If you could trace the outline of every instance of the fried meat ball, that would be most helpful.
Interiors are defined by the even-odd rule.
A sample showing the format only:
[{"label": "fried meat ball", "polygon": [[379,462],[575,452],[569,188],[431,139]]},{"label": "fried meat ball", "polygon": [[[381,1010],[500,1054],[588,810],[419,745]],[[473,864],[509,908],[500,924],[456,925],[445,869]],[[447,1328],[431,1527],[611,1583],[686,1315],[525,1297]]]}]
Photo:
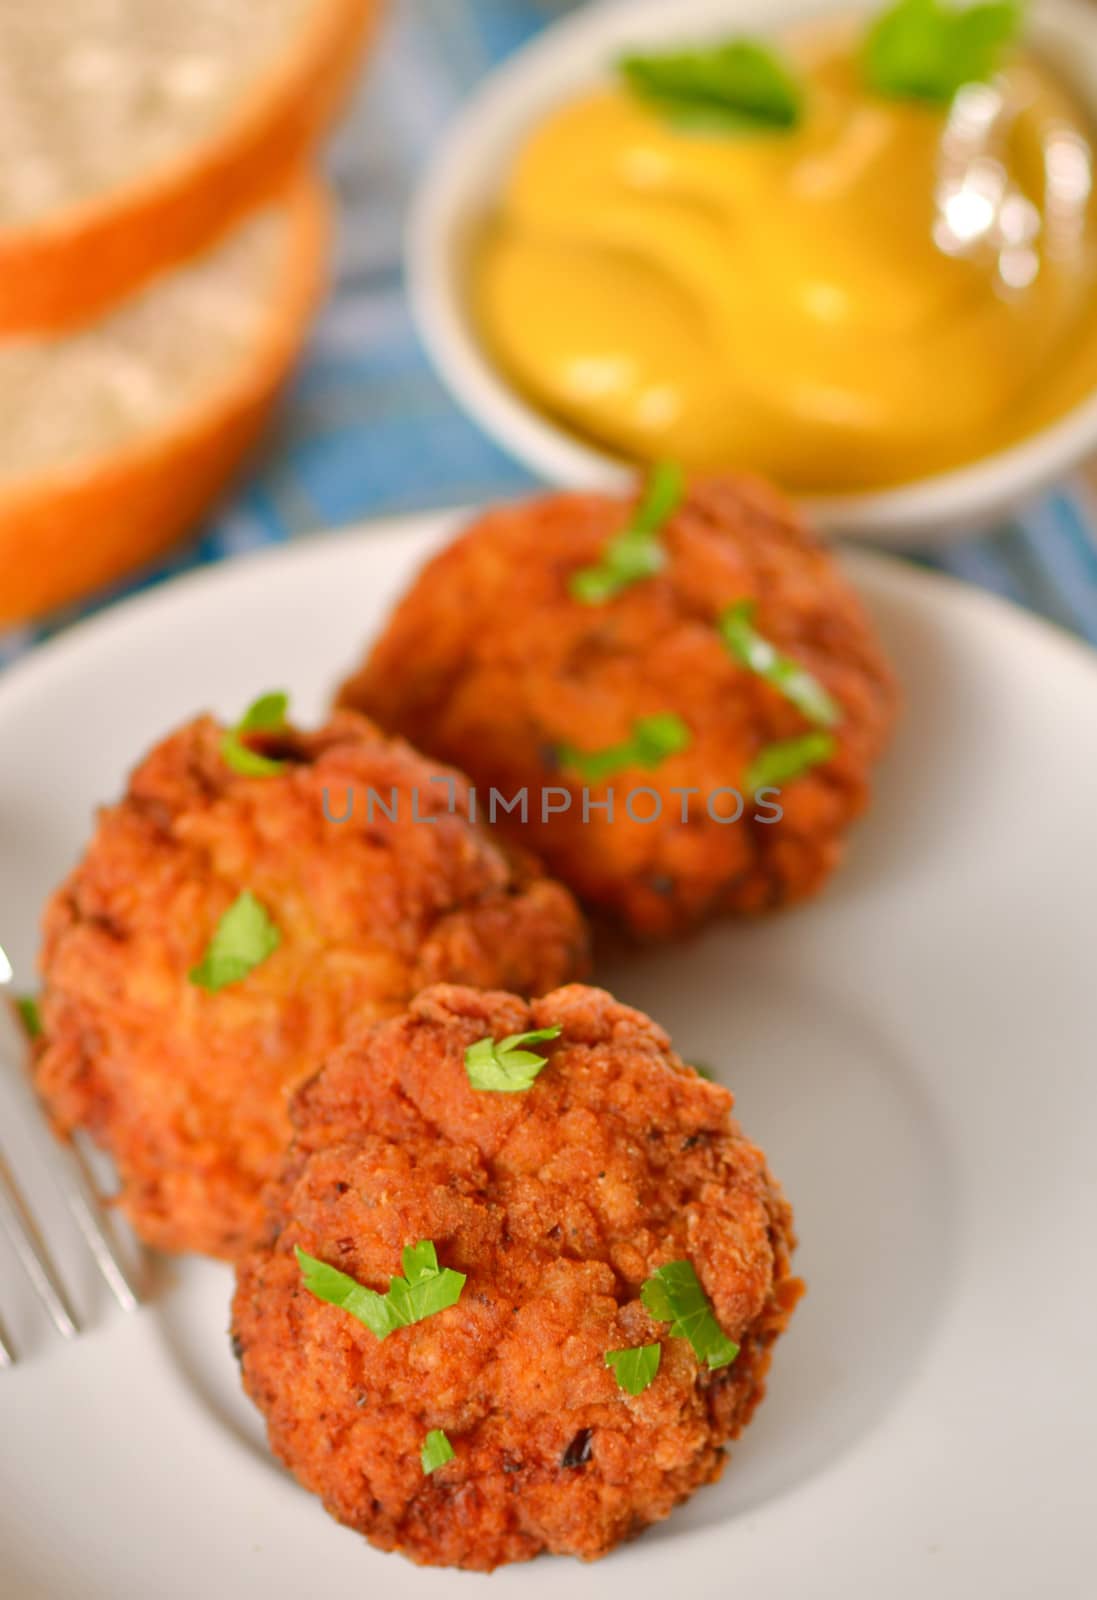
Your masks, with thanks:
[{"label": "fried meat ball", "polygon": [[[658,1025],[599,990],[575,984],[528,1004],[510,995],[441,985],[418,996],[404,1016],[356,1031],[295,1098],[296,1138],[279,1183],[271,1188],[268,1235],[239,1262],[232,1328],[246,1389],[266,1416],[272,1449],[340,1522],[420,1563],[486,1570],[545,1551],[594,1559],[661,1517],[724,1470],[724,1445],[742,1430],[763,1395],[773,1346],[803,1287],[790,1274],[792,1215],[760,1152],[731,1119],[732,1096],[682,1063]],[[297,1248],[379,1293],[400,1272],[403,1248],[431,1240],[440,1267],[467,1274],[458,1303],[380,1338],[348,1311],[316,1297],[304,1284]],[[643,1283],[662,1265],[690,1262],[724,1333],[741,1346],[733,1362],[710,1370],[640,1299]],[[548,1063],[525,1093],[474,1089],[464,1055],[475,1041],[557,1026],[560,1038],[536,1045]],[[605,1353],[658,1343],[661,1363],[651,1384],[635,1397],[619,1386]],[[419,1456],[428,1432],[444,1430],[455,1457],[428,1475]]]},{"label": "fried meat ball", "polygon": [[[426,566],[341,698],[441,759],[461,762],[487,808],[492,787],[507,801],[528,790],[528,816],[496,806],[495,820],[535,851],[583,899],[640,938],[671,936],[718,914],[760,912],[819,890],[840,858],[845,828],[867,806],[869,770],[890,732],[895,698],[891,672],[855,593],[829,554],[775,489],[744,477],[695,478],[661,533],[666,565],[599,605],[572,598],[568,584],[580,570],[596,565],[630,518],[633,502],[605,495],[558,495],[489,512]],[[759,807],[745,790],[747,772],[762,750],[813,732],[810,721],[778,688],[733,657],[716,626],[722,612],[741,601],[756,602],[752,624],[763,638],[814,676],[841,709],[831,756],[778,786],[783,816],[774,822],[772,799]],[[652,765],[628,761],[612,778],[590,781],[570,763],[565,746],[592,753],[628,744],[638,720],[669,711],[688,725],[689,746]],[[610,787],[615,792],[612,821],[603,808]],[[583,787],[592,805],[584,817]]]},{"label": "fried meat ball", "polygon": [[[46,908],[42,959],[45,1044],[36,1063],[37,1083],[60,1134],[84,1127],[111,1153],[121,1179],[121,1205],[145,1240],[161,1248],[233,1257],[260,1226],[260,1187],[274,1172],[291,1136],[287,1099],[341,1038],[348,1018],[392,1016],[422,987],[442,980],[539,993],[586,971],[586,930],[571,896],[524,856],[460,814],[464,780],[452,773],[456,809],[450,814],[450,787],[428,781],[444,771],[354,714],[342,713],[314,734],[284,730],[252,747],[284,765],[270,776],[244,776],[225,763],[222,728],[207,716],[184,727],[155,748],[134,772],[123,800],[102,812],[90,848]],[[240,979],[212,993],[192,980],[222,917],[244,892],[255,897],[278,931],[278,946]]]}]

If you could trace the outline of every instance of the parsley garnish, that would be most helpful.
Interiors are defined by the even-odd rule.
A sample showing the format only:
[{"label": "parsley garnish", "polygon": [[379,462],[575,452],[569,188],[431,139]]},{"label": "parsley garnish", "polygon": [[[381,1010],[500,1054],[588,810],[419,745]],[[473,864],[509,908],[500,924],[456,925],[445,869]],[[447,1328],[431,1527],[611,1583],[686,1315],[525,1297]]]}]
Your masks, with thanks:
[{"label": "parsley garnish", "polygon": [[657,768],[667,756],[689,749],[692,738],[689,728],[679,716],[672,712],[663,712],[637,720],[634,724],[630,739],[618,745],[595,751],[583,751],[572,745],[561,745],[556,752],[561,766],[573,769],[589,780],[596,782],[629,767]]},{"label": "parsley garnish", "polygon": [[841,720],[841,708],[816,677],[793,659],[784,655],[752,625],[757,603],[746,598],[730,606],[719,616],[718,627],[725,645],[739,663],[771,685],[812,723],[825,728],[833,726]]},{"label": "parsley garnish", "polygon": [[658,537],[666,522],[681,503],[685,485],[683,470],[673,463],[661,463],[653,468],[641,499],[625,529],[608,541],[599,564],[578,570],[571,577],[569,589],[573,598],[590,605],[603,604],[634,583],[652,576],[663,568],[667,556]]},{"label": "parsley garnish", "polygon": [[277,949],[281,941],[280,933],[263,906],[249,891],[244,891],[222,916],[200,964],[191,970],[189,976],[192,983],[210,992],[216,992],[245,978]]},{"label": "parsley garnish", "polygon": [[1023,14],[1023,0],[990,0],[986,3],[958,6],[942,0],[900,0],[875,20],[866,37],[863,53],[863,69],[870,87],[884,95],[946,105],[964,84],[992,77],[1004,49],[1018,36]]},{"label": "parsley garnish", "polygon": [[444,1431],[440,1429],[435,1429],[428,1432],[421,1449],[421,1461],[424,1474],[429,1475],[454,1458],[455,1453]]},{"label": "parsley garnish", "polygon": [[762,788],[778,786],[782,783],[793,780],[812,768],[830,759],[836,748],[836,739],[828,732],[813,732],[802,736],[769,744],[760,750],[749,767],[745,781],[747,792],[753,794]]},{"label": "parsley garnish", "polygon": [[685,1064],[692,1067],[696,1074],[707,1081],[713,1082],[716,1081],[715,1073],[711,1067],[705,1063],[699,1062],[686,1062]]},{"label": "parsley garnish", "polygon": [[466,1281],[466,1275],[447,1268],[439,1268],[434,1244],[427,1239],[402,1251],[403,1277],[392,1277],[387,1293],[383,1295],[360,1284],[350,1276],[297,1248],[295,1253],[307,1289],[317,1298],[347,1311],[368,1327],[380,1341],[399,1328],[417,1323],[457,1303]]},{"label": "parsley garnish", "polygon": [[751,39],[735,39],[707,49],[651,55],[629,55],[618,63],[628,89],[674,123],[690,130],[740,133],[794,128],[801,120],[803,96],[799,82],[774,48]]},{"label": "parsley garnish", "polygon": [[239,774],[247,776],[271,776],[283,770],[285,762],[264,756],[250,748],[244,741],[249,733],[277,733],[285,728],[289,697],[285,692],[277,691],[268,693],[255,700],[238,723],[222,735],[221,754],[227,765]]},{"label": "parsley garnish", "polygon": [[507,1093],[524,1092],[530,1088],[546,1064],[547,1058],[519,1047],[529,1044],[554,1040],[560,1036],[563,1027],[556,1025],[546,1028],[507,1036],[497,1042],[490,1036],[480,1039],[467,1048],[465,1054],[465,1067],[471,1087],[478,1090]]},{"label": "parsley garnish", "polygon": [[692,1265],[687,1261],[674,1261],[658,1269],[642,1286],[641,1300],[655,1320],[671,1324],[670,1335],[688,1339],[698,1360],[713,1369],[724,1366],[735,1360],[740,1347],[723,1333]]},{"label": "parsley garnish", "polygon": [[659,1371],[662,1349],[658,1342],[640,1347],[610,1351],[605,1354],[605,1364],[614,1370],[619,1387],[636,1397],[650,1385]]},{"label": "parsley garnish", "polygon": [[27,1037],[32,1041],[40,1037],[43,1031],[39,1008],[35,999],[30,996],[16,996],[14,1002],[15,1008]]}]

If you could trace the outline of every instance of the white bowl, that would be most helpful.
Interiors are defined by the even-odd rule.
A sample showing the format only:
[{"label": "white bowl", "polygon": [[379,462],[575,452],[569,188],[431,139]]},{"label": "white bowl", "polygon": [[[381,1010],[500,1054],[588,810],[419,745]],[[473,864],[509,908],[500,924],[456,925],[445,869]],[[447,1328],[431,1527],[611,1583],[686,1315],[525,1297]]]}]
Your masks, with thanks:
[{"label": "white bowl", "polygon": [[[874,9],[859,0],[605,0],[553,26],[488,78],[448,132],[414,202],[407,243],[408,282],[415,321],[429,354],[460,404],[508,451],[553,484],[584,489],[616,488],[629,479],[630,468],[549,419],[517,390],[484,350],[469,313],[465,282],[470,243],[495,200],[522,134],[553,107],[603,76],[624,48],[738,32],[762,32],[811,15]],[[1015,445],[961,468],[882,491],[809,499],[806,506],[824,532],[885,544],[953,539],[1006,514],[1097,450],[1097,397],[1096,391],[1059,420]],[[1097,120],[1097,16],[1087,0],[1035,0],[1029,19],[1029,38],[1086,96]]]}]

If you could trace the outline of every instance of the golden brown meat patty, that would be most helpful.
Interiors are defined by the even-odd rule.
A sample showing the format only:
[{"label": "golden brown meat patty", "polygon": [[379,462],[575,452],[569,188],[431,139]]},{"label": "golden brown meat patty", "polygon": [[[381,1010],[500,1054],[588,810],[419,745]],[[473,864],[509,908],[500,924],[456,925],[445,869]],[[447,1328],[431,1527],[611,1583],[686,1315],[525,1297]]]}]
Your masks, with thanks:
[{"label": "golden brown meat patty", "polygon": [[542,876],[533,863],[448,807],[464,786],[429,782],[443,770],[348,712],[313,734],[285,730],[250,747],[282,765],[270,775],[245,776],[225,763],[222,727],[206,716],[166,738],[138,767],[121,802],[104,810],[87,854],[46,908],[42,961],[45,1042],[36,1080],[60,1132],[85,1127],[112,1156],[120,1174],[122,1205],[144,1239],[162,1248],[233,1257],[260,1225],[260,1186],[275,1170],[291,1135],[287,1099],[342,1036],[348,1018],[391,1016],[422,987],[444,979],[537,994],[586,971],[586,934],[570,893]]},{"label": "golden brown meat patty", "polygon": [[[336,1518],[380,1546],[424,1563],[486,1570],[547,1551],[596,1559],[722,1473],[725,1443],[740,1433],[763,1394],[773,1346],[802,1289],[790,1273],[792,1214],[758,1150],[731,1119],[732,1096],[683,1064],[659,1026],[600,990],[574,985],[528,1004],[510,995],[440,985],[419,995],[404,1016],[357,1031],[294,1100],[296,1138],[280,1181],[270,1192],[269,1234],[239,1262],[232,1328],[246,1389],[266,1416],[272,1448]],[[440,1279],[419,1287],[429,1313],[382,1332],[306,1286],[306,1270],[351,1287],[375,1318],[425,1256],[465,1285],[430,1302]],[[524,1052],[548,1063],[523,1091],[474,1088],[465,1052],[478,1041],[559,1028]],[[645,1284],[693,1278],[687,1337]],[[637,1393],[621,1385],[610,1351],[647,1364]],[[453,1457],[428,1473],[421,1448],[442,1434]]]},{"label": "golden brown meat patty", "polygon": [[[339,697],[443,760],[459,761],[475,784],[485,812],[497,789],[496,822],[533,849],[584,899],[643,938],[671,935],[716,914],[764,911],[818,890],[840,858],[845,828],[867,805],[869,771],[892,725],[895,697],[892,676],[861,604],[834,560],[779,493],[757,481],[727,476],[695,479],[658,534],[663,567],[601,603],[585,603],[571,593],[577,574],[599,564],[634,515],[637,502],[603,495],[558,495],[488,513],[425,567],[364,664]],[[668,713],[679,719],[685,737],[661,759],[636,740],[641,724]],[[779,789],[781,798],[755,806],[758,779]],[[502,808],[524,789],[528,813]]]}]

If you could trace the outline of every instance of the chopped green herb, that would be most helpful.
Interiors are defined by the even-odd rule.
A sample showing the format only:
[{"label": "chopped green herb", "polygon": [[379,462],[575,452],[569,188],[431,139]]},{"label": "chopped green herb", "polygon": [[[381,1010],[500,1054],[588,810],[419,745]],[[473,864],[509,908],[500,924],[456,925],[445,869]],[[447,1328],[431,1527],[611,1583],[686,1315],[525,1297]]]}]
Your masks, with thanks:
[{"label": "chopped green herb", "polygon": [[285,727],[289,703],[289,695],[283,691],[270,691],[257,698],[248,708],[238,726],[238,731],[245,732],[268,731],[279,731]]},{"label": "chopped green herb", "polygon": [[277,949],[281,941],[281,934],[263,906],[250,891],[244,891],[221,917],[201,963],[190,971],[190,982],[208,991],[216,992],[245,978]]},{"label": "chopped green herb", "polygon": [[718,1323],[709,1301],[692,1265],[687,1261],[674,1261],[660,1268],[644,1283],[641,1293],[643,1304],[657,1321],[670,1322],[670,1336],[688,1339],[699,1362],[704,1362],[711,1368],[719,1368],[732,1362],[739,1353],[739,1346],[725,1335]]},{"label": "chopped green herb", "polygon": [[833,726],[842,719],[841,708],[816,677],[792,658],[782,655],[772,643],[756,630],[753,624],[756,602],[748,599],[737,602],[725,610],[719,618],[718,627],[726,647],[739,663],[771,685],[812,723],[825,728]]},{"label": "chopped green herb", "polygon": [[347,1274],[309,1255],[298,1247],[295,1252],[297,1261],[302,1273],[305,1287],[316,1298],[349,1312],[373,1332],[380,1341],[386,1338],[398,1325],[393,1319],[386,1296],[360,1284]]},{"label": "chopped green herb", "polygon": [[30,996],[16,996],[14,1002],[16,1010],[28,1039],[34,1040],[41,1036],[43,1031],[39,1008],[35,999]]},{"label": "chopped green herb", "polygon": [[637,1396],[649,1386],[659,1371],[662,1349],[658,1342],[640,1347],[611,1351],[605,1354],[605,1364],[614,1370],[618,1385],[630,1395]]},{"label": "chopped green herb", "polygon": [[600,751],[584,751],[567,743],[557,748],[556,755],[561,766],[578,772],[585,778],[595,782],[599,781],[630,765],[634,743],[630,740],[622,744],[606,748]]},{"label": "chopped green herb", "polygon": [[222,735],[221,754],[227,765],[239,774],[247,776],[271,776],[283,770],[285,762],[264,756],[253,750],[243,741],[249,733],[277,733],[285,728],[289,697],[285,692],[277,691],[268,693],[255,700],[238,723]]},{"label": "chopped green herb", "polygon": [[553,1040],[560,1036],[563,1027],[555,1025],[547,1028],[507,1036],[497,1042],[489,1036],[477,1041],[465,1050],[465,1064],[469,1082],[477,1090],[507,1093],[524,1092],[530,1088],[546,1064],[546,1057],[521,1048],[525,1045]]},{"label": "chopped green herb", "polygon": [[618,745],[595,751],[583,751],[572,745],[558,747],[557,757],[562,767],[571,768],[590,781],[597,782],[629,767],[656,768],[669,756],[689,748],[692,738],[689,728],[675,712],[663,712],[639,719],[634,723],[630,739]]},{"label": "chopped green herb", "polygon": [[638,720],[633,726],[633,756],[636,764],[646,768],[655,768],[668,756],[683,751],[689,747],[692,737],[688,727],[681,717],[671,711],[651,715]]},{"label": "chopped green herb", "polygon": [[716,1081],[715,1073],[711,1067],[704,1063],[698,1062],[688,1062],[685,1064],[691,1066],[698,1075],[707,1081]]},{"label": "chopped green herb", "polygon": [[825,732],[814,732],[802,736],[769,744],[761,749],[749,767],[745,781],[747,792],[753,795],[762,788],[779,786],[797,778],[812,768],[830,759],[838,746],[834,736]]},{"label": "chopped green herb", "polygon": [[438,1265],[435,1245],[430,1241],[424,1240],[402,1251],[404,1277],[394,1276],[385,1295],[360,1284],[350,1276],[297,1248],[295,1253],[307,1290],[317,1298],[347,1311],[365,1325],[382,1341],[398,1328],[418,1323],[458,1302],[466,1280],[466,1275]]},{"label": "chopped green herb", "polygon": [[457,1303],[466,1281],[466,1275],[438,1265],[436,1249],[431,1241],[425,1240],[402,1251],[403,1277],[395,1277],[391,1280],[387,1298],[397,1326],[412,1325]]},{"label": "chopped green herb", "polygon": [[803,96],[800,84],[780,55],[771,47],[754,39],[734,39],[710,48],[684,52],[625,56],[618,65],[629,90],[679,127],[700,132],[742,133],[791,129],[801,121]]},{"label": "chopped green herb", "polygon": [[573,574],[569,586],[573,598],[590,605],[604,604],[630,585],[656,574],[665,564],[666,555],[659,538],[664,525],[681,503],[685,485],[683,470],[670,462],[653,467],[642,497],[625,529],[608,542],[598,565],[581,569]]},{"label": "chopped green herb", "polygon": [[276,775],[284,769],[284,761],[262,755],[241,742],[233,731],[226,731],[222,737],[221,754],[227,765],[234,771],[243,776],[254,777],[267,777]]},{"label": "chopped green herb", "polygon": [[994,74],[1004,51],[1019,35],[1024,12],[1023,0],[998,0],[959,6],[944,0],[900,0],[874,21],[867,34],[863,52],[863,68],[869,87],[888,97],[921,100],[945,106],[965,83],[986,80]]},{"label": "chopped green herb", "polygon": [[455,1453],[444,1431],[439,1428],[429,1431],[421,1448],[421,1461],[424,1474],[429,1475],[454,1458]]}]

